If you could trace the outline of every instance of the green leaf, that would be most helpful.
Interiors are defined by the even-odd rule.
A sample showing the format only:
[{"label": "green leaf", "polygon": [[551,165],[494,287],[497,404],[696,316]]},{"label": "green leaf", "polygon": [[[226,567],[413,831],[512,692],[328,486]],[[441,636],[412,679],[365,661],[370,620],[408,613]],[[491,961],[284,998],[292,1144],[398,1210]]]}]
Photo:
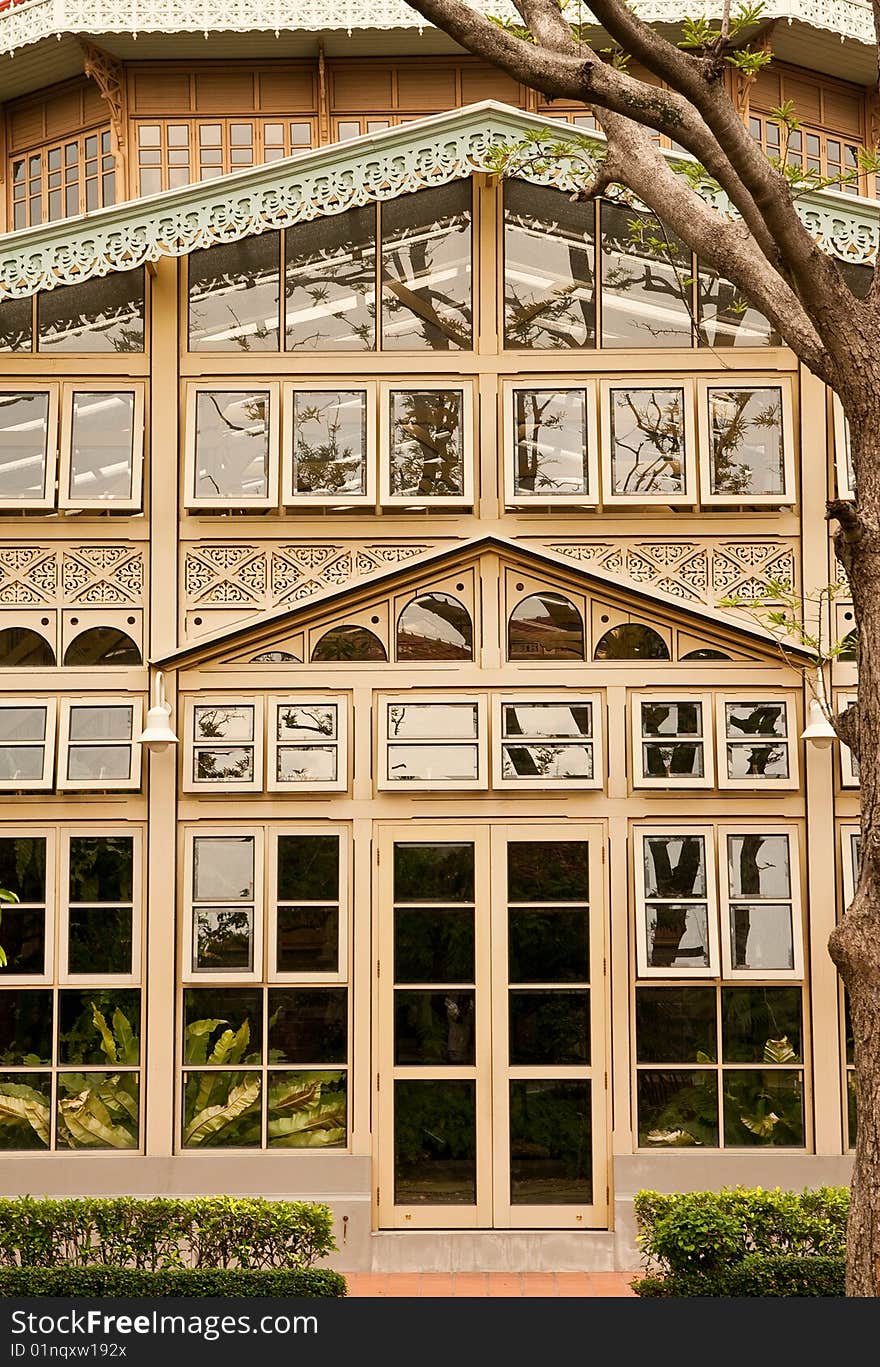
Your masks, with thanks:
[{"label": "green leaf", "polygon": [[184,1130],[184,1145],[191,1146],[201,1144],[233,1123],[251,1109],[258,1100],[260,1092],[260,1079],[254,1076],[232,1088],[225,1104],[211,1106],[197,1112]]},{"label": "green leaf", "polygon": [[92,1016],[94,1025],[101,1035],[101,1050],[112,1064],[118,1062],[116,1041],[103,1015],[92,1002]]}]

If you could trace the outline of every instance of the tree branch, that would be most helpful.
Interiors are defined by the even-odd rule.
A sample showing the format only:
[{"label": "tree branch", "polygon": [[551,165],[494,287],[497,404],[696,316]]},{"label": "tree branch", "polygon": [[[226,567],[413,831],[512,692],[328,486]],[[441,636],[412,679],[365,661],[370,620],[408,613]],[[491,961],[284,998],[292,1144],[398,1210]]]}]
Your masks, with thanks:
[{"label": "tree branch", "polygon": [[857,703],[852,702],[843,711],[830,716],[829,720],[840,741],[849,748],[857,761],[859,760],[859,713]]}]

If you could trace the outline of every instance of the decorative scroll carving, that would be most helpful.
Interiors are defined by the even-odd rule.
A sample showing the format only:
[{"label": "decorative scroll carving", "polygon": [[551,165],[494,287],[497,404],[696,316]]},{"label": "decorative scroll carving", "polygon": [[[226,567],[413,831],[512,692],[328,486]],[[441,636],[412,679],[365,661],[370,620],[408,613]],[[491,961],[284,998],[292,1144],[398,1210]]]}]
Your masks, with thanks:
[{"label": "decorative scroll carving", "polygon": [[84,74],[95,81],[108,108],[117,148],[123,150],[126,144],[127,110],[125,70],[123,64],[104,50],[79,39],[84,55]]},{"label": "decorative scroll carving", "polygon": [[638,586],[646,586],[682,600],[714,606],[722,599],[735,594],[753,600],[762,597],[770,580],[797,582],[796,544],[787,540],[729,541],[720,539],[643,541],[634,538],[626,540],[606,540],[551,543],[549,549],[575,560],[586,568],[593,566]]},{"label": "decorative scroll carving", "polygon": [[[562,122],[488,102],[371,135],[364,146],[359,139],[174,190],[146,199],[13,234],[0,254],[0,297],[25,297],[39,290],[68,284],[257,234],[459,179],[488,168],[494,147],[537,127],[547,127],[557,141],[583,135]],[[797,209],[822,249],[853,262],[872,262],[876,255],[880,206],[873,201],[821,192],[804,194],[797,199]],[[531,173],[533,180],[571,190],[584,173],[580,164],[575,174],[562,155],[549,168]],[[704,192],[721,214],[735,213],[721,190],[708,188]]]},{"label": "decorative scroll carving", "polygon": [[306,600],[327,589],[363,581],[380,570],[406,562],[433,549],[429,543],[360,544],[339,542],[218,544],[190,546],[185,552],[183,572],[186,608],[193,609],[240,607],[255,612]]},{"label": "decorative scroll carving", "polygon": [[0,607],[125,606],[141,605],[144,597],[144,553],[142,548],[128,544],[94,544],[73,546],[57,544],[39,545],[0,545]]}]

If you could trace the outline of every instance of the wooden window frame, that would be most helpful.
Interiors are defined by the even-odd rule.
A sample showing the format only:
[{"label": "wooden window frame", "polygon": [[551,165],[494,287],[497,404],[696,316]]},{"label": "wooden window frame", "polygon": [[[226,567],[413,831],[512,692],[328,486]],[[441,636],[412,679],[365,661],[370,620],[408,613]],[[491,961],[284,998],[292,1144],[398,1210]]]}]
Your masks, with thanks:
[{"label": "wooden window frame", "polygon": [[[750,791],[762,789],[765,784],[781,790],[799,789],[799,748],[796,728],[798,724],[797,696],[794,692],[776,693],[772,690],[758,688],[747,692],[720,692],[716,694],[717,755],[718,787],[723,790]],[[785,707],[786,736],[775,738],[778,744],[785,744],[788,756],[788,776],[784,778],[768,778],[764,776],[736,779],[729,775],[727,757],[727,744],[748,745],[748,740],[727,736],[726,705],[743,705],[751,702],[781,704]],[[759,742],[765,739],[757,735],[754,740]],[[766,737],[767,742],[772,742],[774,738]]]},{"label": "wooden window frame", "polygon": [[[58,939],[58,984],[69,986],[100,981],[100,986],[140,986],[143,932],[143,866],[144,834],[142,826],[131,823],[112,823],[97,830],[92,826],[80,825],[67,827],[61,832],[60,851]],[[71,904],[69,894],[70,852],[71,839],[79,837],[110,838],[121,836],[132,839],[132,966],[129,974],[74,974],[67,969],[69,946],[69,913]],[[73,903],[74,906],[102,904]]]},{"label": "wooden window frame", "polygon": [[[378,759],[376,785],[378,791],[407,792],[434,792],[485,791],[489,788],[488,757],[488,699],[485,693],[421,693],[412,690],[399,694],[382,692],[376,695],[377,730],[376,749]],[[388,735],[388,717],[390,706],[398,705],[447,706],[456,704],[475,707],[477,735],[472,741],[462,737],[460,744],[476,750],[477,762],[477,777],[472,780],[444,780],[429,778],[395,780],[388,775],[388,749],[394,739]],[[407,742],[415,745],[459,744],[456,738],[442,737],[437,740],[426,737]]]},{"label": "wooden window frame", "polygon": [[[268,696],[266,729],[268,750],[265,788],[270,793],[283,793],[293,798],[301,793],[306,796],[316,792],[347,792],[349,787],[348,735],[349,729],[349,699],[347,693],[275,694]],[[336,778],[331,781],[314,781],[298,783],[284,782],[277,778],[277,758],[279,749],[285,743],[280,741],[277,734],[277,716],[282,707],[311,707],[336,707],[336,738],[329,741],[299,742],[300,746],[317,745],[334,745],[336,753]]]},{"label": "wooden window frame", "polygon": [[[243,373],[238,380],[225,378],[214,381],[199,380],[187,383],[184,409],[185,413],[184,508],[193,511],[217,512],[226,509],[240,507],[251,509],[276,509],[279,505],[280,417],[280,386],[277,380],[261,381]],[[196,495],[195,490],[197,467],[197,431],[196,422],[198,395],[202,393],[233,393],[250,392],[268,395],[268,466],[266,495],[250,496],[239,494],[213,498]]]},{"label": "wooden window frame", "polygon": [[[839,745],[840,775],[841,788],[847,790],[860,790],[860,779],[858,763],[850,748],[841,740]],[[855,689],[835,691],[835,707],[837,711],[843,711],[851,704],[857,703],[858,695]]]},{"label": "wooden window frame", "polygon": [[[62,386],[60,457],[58,502],[59,508],[85,508],[101,510],[140,511],[142,504],[145,408],[145,381],[120,380],[119,384],[109,380],[97,379],[93,382],[88,380],[64,382]],[[77,497],[72,491],[73,461],[73,406],[76,393],[133,394],[132,443],[130,458],[131,493],[127,499]]]},{"label": "wooden window frame", "polygon": [[[711,693],[684,688],[680,690],[658,691],[634,691],[631,696],[631,730],[633,789],[711,789],[715,787],[714,722]],[[654,778],[644,773],[642,761],[642,743],[663,745],[663,738],[645,738],[642,733],[641,706],[645,703],[663,704],[694,703],[701,706],[702,734],[693,738],[694,744],[701,744],[703,748],[703,777],[672,777]],[[682,743],[688,744],[688,738],[682,738]],[[676,738],[670,738],[670,743],[675,743]]]},{"label": "wooden window frame", "polygon": [[[740,507],[744,506],[787,507],[797,504],[797,491],[795,465],[795,435],[791,376],[783,374],[746,375],[732,371],[730,381],[723,378],[698,378],[697,385],[699,412],[698,422],[700,455],[700,502],[706,507]],[[784,489],[779,493],[767,494],[753,493],[733,494],[712,492],[712,445],[709,412],[710,393],[715,390],[733,391],[744,390],[760,390],[779,389],[781,396],[781,412]]]},{"label": "wooden window frame", "polygon": [[43,491],[39,497],[26,496],[18,498],[4,496],[0,491],[0,510],[53,510],[56,500],[56,483],[58,472],[59,422],[59,388],[57,383],[46,382],[41,383],[11,375],[0,384],[0,393],[28,395],[33,394],[48,394],[48,404],[44,446]]},{"label": "wooden window frame", "polygon": [[[282,503],[285,508],[307,511],[312,508],[375,507],[376,500],[377,436],[377,381],[354,380],[349,384],[345,375],[337,381],[318,380],[312,383],[306,378],[295,383],[285,382],[282,387],[282,399],[283,409],[281,443],[282,485]],[[356,495],[346,494],[335,495],[331,494],[307,495],[296,492],[293,487],[294,465],[294,400],[296,392],[336,392],[354,391],[365,395],[365,493]]]},{"label": "wooden window frame", "polygon": [[[637,969],[637,980],[651,981],[665,978],[686,981],[716,980],[721,974],[721,949],[719,941],[719,923],[715,844],[715,828],[712,824],[688,825],[674,819],[667,822],[635,826],[633,831]],[[707,913],[709,964],[698,968],[654,967],[648,964],[647,926],[645,910],[648,900],[705,903]],[[645,842],[650,837],[697,838],[703,839],[706,882],[705,897],[650,899],[646,895],[644,860]]]},{"label": "wooden window frame", "polygon": [[861,839],[861,825],[857,822],[847,821],[840,825],[839,831],[841,850],[841,865],[843,902],[842,913],[848,908],[854,896],[857,883],[857,871],[854,857],[853,842],[855,838]]},{"label": "wooden window frame", "polygon": [[[717,826],[718,845],[719,909],[722,926],[721,945],[722,973],[726,982],[802,982],[804,978],[804,923],[801,893],[799,832],[796,823],[763,822],[759,824],[753,818],[734,823],[728,822]],[[731,953],[732,905],[749,901],[790,904],[792,933],[793,965],[792,969],[746,969],[733,967]],[[732,897],[729,890],[728,838],[750,834],[772,837],[784,836],[787,840],[789,867],[790,894],[788,899]]]},{"label": "wooden window frame", "polygon": [[[666,375],[633,373],[625,378],[600,381],[601,462],[602,466],[602,504],[615,507],[635,506],[640,504],[653,505],[695,506],[700,500],[697,470],[697,432],[694,418],[695,388],[693,378],[673,373]],[[684,490],[679,494],[659,493],[620,494],[613,491],[613,470],[612,396],[617,391],[654,390],[679,389],[683,394],[684,453]]]},{"label": "wooden window frame", "polygon": [[[267,956],[265,980],[266,984],[345,985],[349,983],[350,922],[352,902],[352,873],[351,826],[344,822],[307,821],[294,823],[273,822],[268,825],[268,876],[265,914],[267,918],[266,949]],[[275,966],[277,962],[278,934],[277,913],[279,902],[277,894],[278,850],[279,838],[300,835],[338,835],[339,866],[338,968],[324,972],[279,971]],[[314,905],[329,905],[325,900]]]},{"label": "wooden window frame", "polygon": [[[56,722],[57,702],[54,697],[35,698],[13,697],[7,694],[0,702],[0,711],[15,710],[23,708],[43,709],[45,721],[44,738],[42,742],[21,742],[34,747],[41,745],[43,752],[43,764],[40,778],[22,780],[0,778],[0,791],[14,792],[31,791],[44,791],[52,789],[56,739]],[[1,742],[0,749],[12,748],[17,742]]]},{"label": "wooden window frame", "polygon": [[[603,694],[596,692],[573,692],[569,694],[562,688],[553,692],[547,691],[531,694],[526,691],[494,694],[492,700],[492,785],[494,789],[509,792],[525,791],[590,790],[603,790],[605,785],[604,748],[603,740],[604,704]],[[503,769],[502,751],[506,738],[504,734],[504,707],[509,706],[527,706],[538,703],[549,703],[563,706],[588,705],[591,709],[591,735],[582,741],[571,739],[571,744],[591,748],[593,775],[592,779],[554,779],[544,778],[506,779],[502,777]],[[540,745],[540,738],[523,737],[523,745]],[[566,737],[560,737],[558,742],[565,743]]]},{"label": "wooden window frame", "polygon": [[[225,825],[201,823],[184,825],[182,832],[184,843],[183,874],[184,878],[183,903],[185,910],[182,943],[181,981],[185,986],[251,984],[263,982],[264,935],[263,930],[265,917],[264,884],[266,826],[261,824],[231,822]],[[251,907],[253,912],[252,968],[237,970],[198,969],[194,967],[197,945],[195,917],[200,906],[221,906],[220,900],[197,901],[194,894],[195,841],[202,838],[252,839],[253,843],[254,864],[253,875],[253,899],[221,903],[225,906]]]},{"label": "wooden window frame", "polygon": [[855,482],[851,475],[850,436],[849,425],[839,396],[832,391],[832,408],[835,470],[837,498],[851,500],[855,498]]},{"label": "wooden window frame", "polygon": [[[429,510],[436,508],[466,509],[474,506],[475,497],[475,456],[476,448],[474,379],[465,375],[453,376],[448,380],[436,379],[433,375],[419,376],[403,373],[399,379],[379,381],[379,480],[380,502],[383,506],[405,509],[425,508]],[[421,497],[391,493],[390,453],[391,447],[391,393],[408,391],[453,391],[461,393],[462,472],[463,490],[460,495],[427,496]]]},{"label": "wooden window frame", "polygon": [[[563,375],[550,379],[541,373],[530,380],[505,380],[502,384],[502,431],[504,478],[504,502],[506,506],[527,509],[547,505],[551,507],[596,507],[600,501],[599,456],[599,439],[597,414],[598,388],[596,379],[584,379],[575,374]],[[574,390],[585,393],[586,412],[588,492],[581,494],[564,494],[524,495],[515,493],[516,475],[516,442],[515,397],[518,392],[535,390],[551,392]]]},{"label": "wooden window frame", "polygon": [[[143,728],[143,698],[139,695],[116,694],[67,697],[61,699],[58,751],[57,791],[139,791],[142,785],[142,766],[141,745],[137,738]],[[100,707],[115,708],[130,707],[132,711],[132,727],[130,741],[85,742],[70,741],[71,712],[78,707]],[[67,776],[71,748],[82,744],[88,746],[102,744],[129,751],[129,777],[124,780],[87,779],[73,780]]]},{"label": "wooden window frame", "polygon": [[[212,694],[208,695],[193,694],[185,698],[184,717],[184,742],[182,754],[181,790],[186,793],[260,793],[263,788],[263,699],[259,694],[241,695]],[[245,780],[200,780],[194,777],[196,748],[211,748],[208,744],[197,739],[195,733],[195,710],[202,708],[246,708],[253,712],[253,741],[237,742],[218,740],[215,745],[221,749],[225,744],[253,749],[253,778]]]},{"label": "wooden window frame", "polygon": [[[58,864],[58,832],[56,827],[44,824],[30,826],[22,823],[9,825],[2,830],[2,838],[7,839],[43,839],[45,843],[44,965],[43,972],[36,974],[16,973],[12,963],[2,970],[2,986],[50,986],[54,984],[58,931],[58,899],[59,887]],[[41,904],[23,902],[15,905],[25,908]]]}]

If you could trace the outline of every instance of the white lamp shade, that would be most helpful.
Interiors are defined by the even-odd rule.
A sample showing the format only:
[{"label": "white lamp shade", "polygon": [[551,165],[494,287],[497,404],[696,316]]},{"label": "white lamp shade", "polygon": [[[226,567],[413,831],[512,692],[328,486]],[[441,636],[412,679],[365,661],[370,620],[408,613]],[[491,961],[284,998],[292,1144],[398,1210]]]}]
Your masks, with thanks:
[{"label": "white lamp shade", "polygon": [[166,749],[168,745],[177,743],[177,738],[170,725],[170,706],[166,704],[151,707],[148,711],[146,719],[146,725],[139,738],[140,743],[157,752]]},{"label": "white lamp shade", "polygon": [[800,738],[822,748],[828,748],[835,739],[836,733],[827,718],[820,703],[815,699],[810,701],[808,712],[808,723]]}]

